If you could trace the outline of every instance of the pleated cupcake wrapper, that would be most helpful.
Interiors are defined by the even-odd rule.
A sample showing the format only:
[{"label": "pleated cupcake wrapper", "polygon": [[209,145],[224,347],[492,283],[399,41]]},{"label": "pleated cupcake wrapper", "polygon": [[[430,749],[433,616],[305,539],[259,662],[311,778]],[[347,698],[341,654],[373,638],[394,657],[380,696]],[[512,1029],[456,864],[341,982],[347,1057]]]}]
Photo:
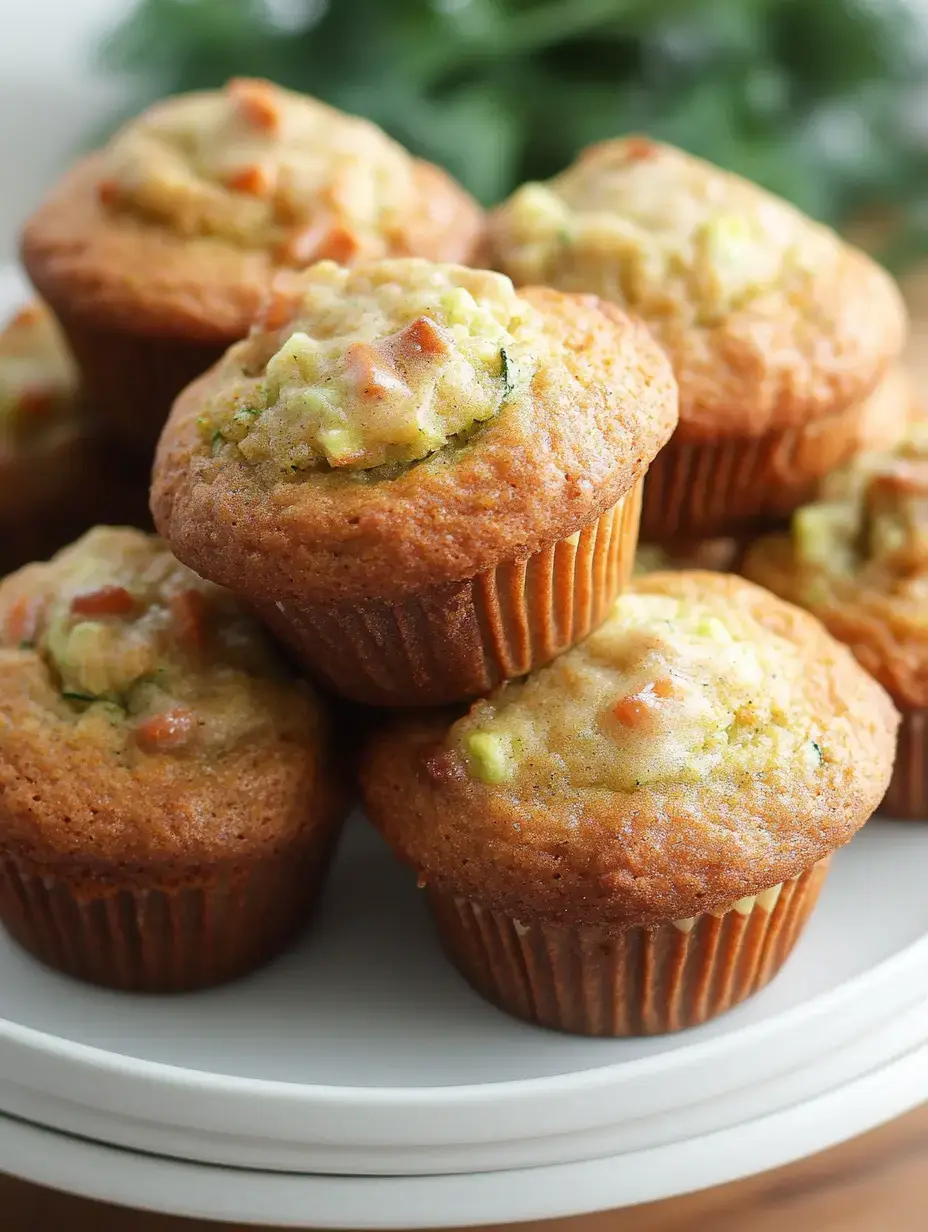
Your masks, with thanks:
[{"label": "pleated cupcake wrapper", "polygon": [[754,439],[731,439],[705,443],[671,440],[658,455],[649,469],[645,486],[640,535],[646,543],[735,535],[788,515],[812,497],[822,476],[847,461],[854,451],[864,403],[841,414],[824,418],[802,427],[773,432]]},{"label": "pleated cupcake wrapper", "polygon": [[789,883],[727,911],[647,928],[567,927],[534,922],[529,925],[460,897],[432,892],[429,899],[442,941],[450,959],[478,992],[508,1013],[542,1026],[580,1035],[615,1037],[659,1035],[695,1026],[722,1014],[767,985],[792,950],[816,902],[827,872],[827,859]]},{"label": "pleated cupcake wrapper", "polygon": [[928,709],[903,710],[897,742],[896,758],[889,787],[878,811],[885,816],[905,820],[928,820]]},{"label": "pleated cupcake wrapper", "polygon": [[140,335],[97,327],[65,312],[59,316],[69,344],[76,358],[87,393],[88,410],[103,431],[136,451],[152,452],[175,398],[192,381],[218,360],[226,350],[226,346],[164,337]]},{"label": "pleated cupcake wrapper", "polygon": [[156,889],[128,889],[101,893],[76,892],[67,879],[49,875],[10,857],[0,860],[0,921],[22,947],[45,964],[77,979],[127,991],[176,992],[215,985],[243,975],[269,960],[287,944],[310,913],[334,846],[336,831],[321,829],[302,853],[285,853],[247,868],[216,876],[209,885]]},{"label": "pleated cupcake wrapper", "polygon": [[556,657],[601,624],[617,594],[632,574],[642,494],[640,482],[616,505],[577,534],[553,544],[525,560],[507,563],[460,583],[420,592],[398,601],[374,600],[340,604],[304,604],[253,601],[254,609],[305,666],[337,692],[353,700],[375,705],[423,705],[447,703],[486,693],[501,681],[520,676]]}]

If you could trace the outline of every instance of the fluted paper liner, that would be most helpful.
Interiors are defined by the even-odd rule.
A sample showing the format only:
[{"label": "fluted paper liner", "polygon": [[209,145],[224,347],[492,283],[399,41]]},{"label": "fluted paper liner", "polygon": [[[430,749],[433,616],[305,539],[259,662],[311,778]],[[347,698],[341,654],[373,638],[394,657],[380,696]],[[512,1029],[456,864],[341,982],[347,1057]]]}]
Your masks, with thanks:
[{"label": "fluted paper liner", "polygon": [[327,868],[338,828],[320,826],[300,852],[290,850],[243,867],[215,871],[205,884],[123,889],[75,883],[69,877],[44,874],[40,866],[11,858],[0,859],[0,921],[22,947],[45,964],[77,979],[127,991],[176,992],[216,985],[241,976],[268,961],[285,946],[308,917]]},{"label": "fluted paper liner", "polygon": [[652,463],[646,479],[641,522],[641,539],[652,542],[708,538],[740,533],[766,521],[787,516],[813,496],[822,477],[848,460],[855,449],[865,401],[845,412],[795,428],[771,432],[757,438],[723,439],[717,442],[686,442],[672,438]]},{"label": "fluted paper liner", "polygon": [[521,676],[564,652],[603,622],[615,597],[628,580],[634,565],[641,497],[640,481],[620,502],[575,535],[548,546],[526,560],[510,562],[461,582],[417,593],[398,601],[375,600],[333,604],[253,603],[253,608],[310,671],[346,698],[374,705],[427,705],[448,703],[483,694],[504,680]]},{"label": "fluted paper liner", "polygon": [[151,455],[174,400],[183,389],[215,363],[224,353],[226,346],[178,338],[149,336],[99,327],[64,312],[59,317],[70,347],[77,361],[87,395],[88,411],[105,432],[133,449]]},{"label": "fluted paper liner", "polygon": [[570,927],[534,922],[527,924],[454,895],[430,893],[430,903],[446,953],[476,990],[505,1011],[539,1025],[575,1034],[608,1037],[654,1036],[698,1025],[722,1014],[765,986],[776,974],[792,950],[815,905],[827,872],[828,858],[794,880],[720,914],[711,913],[651,928]]},{"label": "fluted paper liner", "polygon": [[898,736],[896,757],[889,786],[878,811],[883,815],[904,820],[928,820],[928,709],[903,710]]}]

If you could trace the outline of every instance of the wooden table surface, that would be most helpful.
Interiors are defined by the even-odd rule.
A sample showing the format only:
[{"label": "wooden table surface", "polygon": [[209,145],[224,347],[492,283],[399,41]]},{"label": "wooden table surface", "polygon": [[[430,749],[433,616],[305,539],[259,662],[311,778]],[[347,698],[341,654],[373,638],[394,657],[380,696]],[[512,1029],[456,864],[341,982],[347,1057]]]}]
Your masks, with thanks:
[{"label": "wooden table surface", "polygon": [[[522,1232],[681,1232],[928,1232],[928,1110],[927,1106],[851,1142],[788,1167],[703,1193],[607,1214],[521,1225]],[[233,1226],[171,1218],[123,1210],[55,1193],[0,1175],[0,1232],[206,1232],[220,1228],[233,1232]],[[928,394],[928,273],[921,273],[904,284],[914,322],[908,358],[918,384]],[[306,1227],[312,1228],[312,1212],[307,1212]]]},{"label": "wooden table surface", "polygon": [[[790,1166],[753,1178],[686,1197],[612,1213],[518,1226],[521,1232],[924,1232],[928,1225],[928,1105],[855,1141]],[[4,1232],[190,1232],[233,1231],[233,1227],[127,1211],[69,1197],[0,1177],[0,1229]],[[307,1211],[307,1226],[312,1227],[312,1213]]]}]

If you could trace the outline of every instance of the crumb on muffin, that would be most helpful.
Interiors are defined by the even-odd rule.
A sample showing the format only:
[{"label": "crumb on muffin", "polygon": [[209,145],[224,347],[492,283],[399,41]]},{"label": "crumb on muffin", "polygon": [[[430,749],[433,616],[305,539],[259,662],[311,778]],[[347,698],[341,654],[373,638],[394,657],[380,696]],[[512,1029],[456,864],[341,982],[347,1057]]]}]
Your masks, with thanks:
[{"label": "crumb on muffin", "polygon": [[6,442],[8,448],[37,446],[46,435],[59,436],[62,430],[74,428],[78,415],[78,375],[61,333],[50,311],[36,299],[20,309],[0,332],[0,442]]},{"label": "crumb on muffin", "polygon": [[107,147],[99,191],[103,204],[137,213],[189,238],[209,236],[247,247],[274,249],[281,263],[299,265],[325,258],[346,262],[363,253],[380,256],[416,196],[415,159],[371,122],[345,114],[314,99],[259,80],[233,79],[220,91],[183,95],[160,102],[125,127]]},{"label": "crumb on muffin", "polygon": [[[154,755],[216,757],[281,723],[297,726],[306,707],[299,688],[293,688],[261,628],[242,611],[230,594],[201,579],[177,561],[158,539],[133,530],[100,527],[91,531],[47,563],[30,565],[0,585],[0,632],[5,653],[16,653],[35,670],[34,700],[88,748],[103,745],[115,758],[133,760]],[[288,689],[293,701],[293,713],[287,718]]]},{"label": "crumb on muffin", "polygon": [[201,429],[216,450],[228,446],[251,463],[270,463],[284,473],[323,466],[362,470],[420,460],[498,414],[503,405],[527,398],[541,351],[551,352],[551,340],[544,338],[539,314],[502,275],[408,258],[347,269],[325,261],[306,271],[299,282],[300,298],[270,357],[265,358],[267,339],[257,334],[237,349],[242,379],[230,382],[202,415]]}]

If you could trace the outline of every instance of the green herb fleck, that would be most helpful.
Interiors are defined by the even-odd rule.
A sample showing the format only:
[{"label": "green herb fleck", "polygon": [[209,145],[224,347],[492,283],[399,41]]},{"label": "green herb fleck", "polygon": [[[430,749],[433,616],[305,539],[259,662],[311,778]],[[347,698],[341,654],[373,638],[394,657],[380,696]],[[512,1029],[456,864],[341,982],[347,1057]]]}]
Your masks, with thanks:
[{"label": "green herb fleck", "polygon": [[812,746],[815,750],[818,756],[820,766],[822,763],[823,765],[824,758],[822,749],[820,745],[816,742],[812,741]]},{"label": "green herb fleck", "polygon": [[65,700],[89,703],[94,703],[102,700],[99,696],[88,692],[80,691],[63,691],[61,695]]},{"label": "green herb fleck", "polygon": [[500,349],[501,369],[501,375],[503,382],[503,401],[507,400],[512,394],[514,390],[514,381],[513,364],[505,347]]},{"label": "green herb fleck", "polygon": [[199,428],[204,431],[209,428],[209,420],[204,416],[197,416],[196,423]]},{"label": "green herb fleck", "polygon": [[212,454],[215,456],[222,447],[225,442],[225,438],[222,430],[217,428],[213,432],[211,438],[211,444]]},{"label": "green herb fleck", "polygon": [[256,417],[260,416],[262,413],[262,409],[255,407],[243,407],[239,409],[238,413]]}]

